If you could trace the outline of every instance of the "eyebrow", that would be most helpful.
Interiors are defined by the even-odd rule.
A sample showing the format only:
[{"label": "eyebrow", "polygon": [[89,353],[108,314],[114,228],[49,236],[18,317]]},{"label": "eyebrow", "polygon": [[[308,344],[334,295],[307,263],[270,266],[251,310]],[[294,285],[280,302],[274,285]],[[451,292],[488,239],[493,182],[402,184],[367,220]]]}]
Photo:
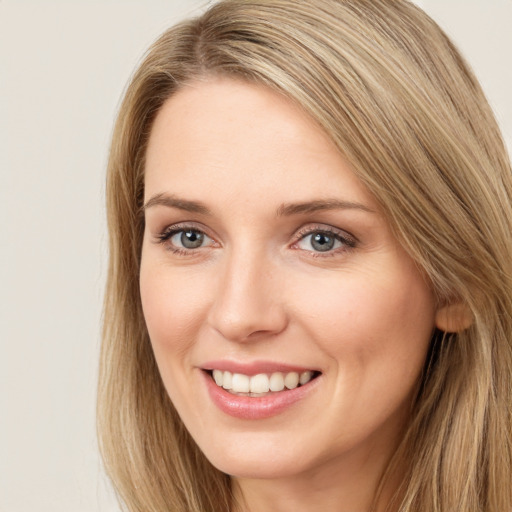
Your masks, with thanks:
[{"label": "eyebrow", "polygon": [[320,211],[341,210],[358,210],[370,213],[376,213],[375,211],[360,203],[335,199],[323,199],[297,203],[285,203],[280,206],[277,211],[277,216],[288,216],[312,213]]},{"label": "eyebrow", "polygon": [[203,204],[199,202],[179,198],[173,195],[169,195],[164,193],[158,193],[160,194],[153,195],[144,205],[142,209],[144,211],[155,206],[163,206],[171,208],[174,208],[194,213],[198,213],[206,216],[211,215],[211,211]]},{"label": "eyebrow", "polygon": [[[321,211],[340,210],[358,210],[369,213],[375,213],[375,211],[360,203],[335,199],[320,199],[310,201],[295,203],[284,203],[277,208],[276,213],[277,217],[289,216],[313,213]],[[162,206],[199,214],[207,216],[211,216],[212,212],[207,206],[200,202],[185,199],[163,193],[159,193],[152,196],[144,205],[142,209],[144,211],[155,206]]]}]

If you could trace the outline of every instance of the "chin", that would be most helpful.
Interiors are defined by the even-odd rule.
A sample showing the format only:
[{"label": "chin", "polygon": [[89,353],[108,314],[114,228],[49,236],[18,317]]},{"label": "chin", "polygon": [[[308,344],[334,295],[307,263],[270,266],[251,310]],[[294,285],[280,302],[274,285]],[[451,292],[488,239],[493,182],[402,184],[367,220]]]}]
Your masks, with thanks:
[{"label": "chin", "polygon": [[326,455],[319,453],[314,453],[313,448],[307,449],[305,440],[295,437],[296,441],[291,443],[291,433],[254,432],[242,432],[224,436],[229,442],[213,439],[203,442],[199,441],[199,447],[211,464],[219,470],[234,477],[256,479],[271,479],[284,478],[307,472],[317,466],[321,464]]},{"label": "chin", "polygon": [[275,458],[270,456],[264,458],[260,455],[255,454],[253,457],[245,455],[245,457],[239,456],[227,456],[224,454],[223,456],[208,458],[212,465],[224,473],[237,478],[252,479],[275,479],[291,477],[300,473],[307,468],[302,468],[298,465],[296,460],[282,460],[282,457]]}]

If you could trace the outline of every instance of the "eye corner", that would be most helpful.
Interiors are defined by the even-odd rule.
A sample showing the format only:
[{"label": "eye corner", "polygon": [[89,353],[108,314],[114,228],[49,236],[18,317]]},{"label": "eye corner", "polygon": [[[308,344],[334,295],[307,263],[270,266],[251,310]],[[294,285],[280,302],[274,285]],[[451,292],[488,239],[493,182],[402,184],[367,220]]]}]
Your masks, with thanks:
[{"label": "eye corner", "polygon": [[[356,248],[359,242],[357,238],[348,232],[332,226],[316,224],[303,227],[296,232],[293,243],[289,247],[294,250],[300,250],[310,254],[314,257],[322,257],[335,256],[341,253],[345,253]],[[301,246],[302,243],[309,243],[309,248]],[[311,242],[306,242],[309,237]],[[316,240],[310,237],[316,236]]]},{"label": "eye corner", "polygon": [[157,245],[163,246],[165,250],[170,252],[179,256],[192,256],[204,251],[205,249],[221,247],[214,237],[207,233],[203,227],[188,223],[178,223],[169,225],[152,234],[151,242]]}]

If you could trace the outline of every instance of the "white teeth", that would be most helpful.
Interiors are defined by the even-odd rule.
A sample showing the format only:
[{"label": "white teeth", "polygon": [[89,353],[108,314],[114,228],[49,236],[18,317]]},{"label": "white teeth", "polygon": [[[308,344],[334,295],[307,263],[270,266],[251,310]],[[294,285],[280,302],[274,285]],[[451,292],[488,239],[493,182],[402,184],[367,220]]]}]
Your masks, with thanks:
[{"label": "white teeth", "polygon": [[265,374],[258,374],[250,378],[250,393],[267,393],[269,390],[269,377]]},{"label": "white teeth", "polygon": [[250,390],[250,378],[246,375],[235,373],[232,378],[232,388],[231,388],[234,392],[243,393],[248,393]]},{"label": "white teeth", "polygon": [[212,373],[213,379],[218,386],[235,393],[248,393],[256,395],[261,395],[270,392],[277,392],[282,391],[286,388],[290,390],[306,384],[313,378],[313,371],[305,371],[301,373],[295,372],[281,373],[283,372],[275,372],[270,375],[264,374],[258,374],[251,377],[243,374],[229,372],[215,369]]},{"label": "white teeth", "polygon": [[283,390],[285,386],[284,381],[284,377],[282,373],[276,372],[278,373],[273,373],[270,378],[269,387],[271,391],[276,392],[281,391]]},{"label": "white teeth", "polygon": [[293,389],[297,387],[299,383],[299,374],[296,372],[290,372],[285,376],[284,381],[285,386],[289,389]]},{"label": "white teeth", "polygon": [[224,372],[223,371],[222,387],[227,390],[233,389],[232,388],[232,374],[228,371]]},{"label": "white teeth", "polygon": [[215,381],[218,386],[222,387],[223,381],[223,372],[219,370],[213,370],[213,377]]},{"label": "white teeth", "polygon": [[313,372],[309,371],[306,371],[300,374],[299,382],[302,386],[303,385],[310,381],[313,375]]}]

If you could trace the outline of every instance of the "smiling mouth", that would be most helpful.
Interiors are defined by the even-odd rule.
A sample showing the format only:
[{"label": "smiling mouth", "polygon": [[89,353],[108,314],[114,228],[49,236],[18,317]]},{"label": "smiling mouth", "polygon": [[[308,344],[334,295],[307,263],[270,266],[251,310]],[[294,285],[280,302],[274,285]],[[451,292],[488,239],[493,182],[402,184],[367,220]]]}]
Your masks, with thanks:
[{"label": "smiling mouth", "polygon": [[251,376],[239,373],[234,373],[215,369],[206,371],[218,387],[222,388],[232,394],[238,396],[261,397],[287,390],[291,390],[305,385],[319,376],[320,372],[311,370],[302,372],[274,372],[270,374],[263,373]]}]

